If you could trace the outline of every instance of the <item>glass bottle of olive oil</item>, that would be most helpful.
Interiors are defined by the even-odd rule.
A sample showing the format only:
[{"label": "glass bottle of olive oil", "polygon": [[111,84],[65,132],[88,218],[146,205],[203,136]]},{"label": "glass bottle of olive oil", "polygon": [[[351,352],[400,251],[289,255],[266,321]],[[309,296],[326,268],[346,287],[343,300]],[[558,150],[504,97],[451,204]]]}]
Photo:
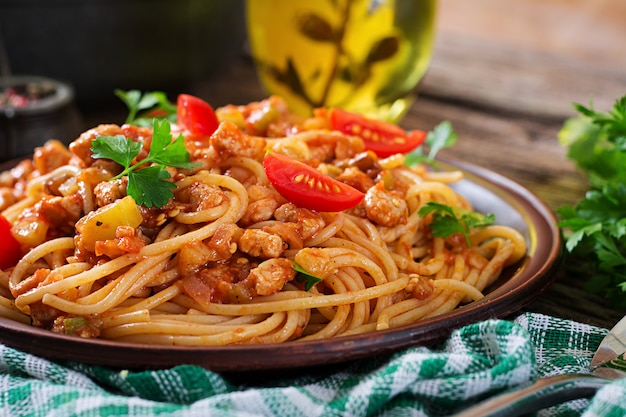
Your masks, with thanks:
[{"label": "glass bottle of olive oil", "polygon": [[247,21],[250,46],[260,80],[268,93],[283,96],[293,112],[308,115],[314,107],[338,107],[397,123],[413,102],[417,85],[429,65],[433,49],[436,0],[247,0]]}]

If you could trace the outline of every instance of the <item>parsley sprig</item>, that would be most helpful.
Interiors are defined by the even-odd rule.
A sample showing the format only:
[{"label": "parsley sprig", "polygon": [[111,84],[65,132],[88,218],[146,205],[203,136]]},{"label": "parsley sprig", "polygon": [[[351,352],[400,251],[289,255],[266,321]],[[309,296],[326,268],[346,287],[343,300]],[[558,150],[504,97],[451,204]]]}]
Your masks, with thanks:
[{"label": "parsley sprig", "polygon": [[175,104],[169,101],[166,93],[160,91],[146,92],[142,92],[138,90],[131,90],[127,91],[119,90],[115,90],[115,95],[122,100],[130,111],[124,123],[147,127],[152,126],[153,118],[157,117],[166,119],[171,123],[176,122],[177,109]]},{"label": "parsley sprig", "polygon": [[568,157],[588,176],[589,188],[585,196],[574,205],[567,205],[559,208],[557,212],[560,217],[559,225],[562,229],[566,238],[565,246],[572,261],[565,264],[574,266],[570,272],[575,273],[582,271],[588,277],[586,283],[588,290],[603,295],[619,307],[626,308],[626,128],[626,95],[615,101],[613,108],[606,112],[596,111],[592,105],[573,104],[579,115],[566,121],[559,133],[559,142],[568,149]]},{"label": "parsley sprig", "polygon": [[430,225],[430,228],[433,236],[445,238],[457,233],[461,234],[465,237],[468,247],[471,246],[469,234],[472,229],[489,225],[495,221],[495,214],[483,214],[449,206],[438,202],[430,201],[417,212],[422,218],[433,212],[433,219]]},{"label": "parsley sprig", "polygon": [[[427,136],[424,142],[425,146],[421,146],[406,155],[404,164],[407,166],[412,166],[421,163],[425,163],[430,165],[434,165],[436,156],[439,151],[445,148],[453,146],[457,140],[457,136],[450,121],[443,121],[436,126],[432,131],[428,132]],[[425,152],[425,147],[429,151]]]},{"label": "parsley sprig", "polygon": [[172,191],[177,186],[168,180],[172,177],[166,169],[168,167],[190,169],[198,165],[190,162],[190,157],[181,134],[173,142],[169,123],[165,120],[153,119],[153,135],[149,153],[147,157],[133,163],[141,150],[143,145],[121,135],[97,137],[92,143],[93,158],[101,158],[113,160],[125,169],[113,179],[128,176],[127,194],[133,197],[138,205],[144,205],[149,208],[153,206],[160,207],[166,204],[173,195]]}]

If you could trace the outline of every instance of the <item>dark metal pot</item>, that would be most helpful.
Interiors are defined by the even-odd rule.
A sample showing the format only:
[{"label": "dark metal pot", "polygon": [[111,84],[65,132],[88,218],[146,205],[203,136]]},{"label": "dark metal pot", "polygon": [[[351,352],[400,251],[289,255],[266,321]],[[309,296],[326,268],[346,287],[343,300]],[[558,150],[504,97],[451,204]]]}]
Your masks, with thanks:
[{"label": "dark metal pot", "polygon": [[82,129],[81,118],[74,102],[74,90],[68,85],[49,78],[29,76],[18,76],[7,78],[0,78],[0,94],[4,94],[9,88],[21,91],[32,90],[42,91],[41,97],[31,98],[24,106],[14,106],[0,101],[0,162],[31,154],[34,148],[41,145],[49,139],[56,139],[66,144],[75,139],[80,133]]}]

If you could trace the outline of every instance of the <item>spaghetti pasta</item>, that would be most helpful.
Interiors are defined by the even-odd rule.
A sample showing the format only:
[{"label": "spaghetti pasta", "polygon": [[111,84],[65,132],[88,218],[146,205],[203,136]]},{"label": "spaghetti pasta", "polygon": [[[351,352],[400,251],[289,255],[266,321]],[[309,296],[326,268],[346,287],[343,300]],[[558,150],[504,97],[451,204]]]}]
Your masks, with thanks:
[{"label": "spaghetti pasta", "polygon": [[[0,187],[16,198],[2,201],[2,214],[13,223],[13,231],[25,253],[18,263],[0,273],[0,312],[2,316],[58,332],[137,343],[189,345],[226,345],[238,343],[282,343],[342,336],[397,327],[452,310],[466,302],[482,298],[483,291],[495,281],[505,267],[516,263],[526,255],[526,241],[518,231],[502,225],[489,226],[471,231],[468,243],[458,236],[436,237],[431,232],[432,215],[419,216],[420,208],[433,201],[464,210],[472,210],[466,198],[457,194],[449,183],[462,179],[461,172],[433,173],[423,167],[405,167],[402,154],[383,159],[365,151],[361,140],[334,130],[319,115],[303,120],[290,114],[281,99],[274,97],[244,106],[226,106],[217,110],[221,125],[211,137],[185,137],[185,143],[196,168],[168,170],[175,185],[174,196],[164,207],[133,206],[140,214],[139,226],[107,209],[119,203],[128,194],[125,179],[112,179],[122,169],[112,161],[92,158],[91,142],[100,136],[125,135],[149,150],[151,129],[132,126],[101,125],[81,135],[68,148],[52,140],[37,150],[34,156],[0,178]],[[276,192],[261,163],[266,150],[285,154],[365,193],[365,200],[354,208],[338,212],[322,212],[299,207]],[[100,222],[113,227],[113,235],[81,233],[82,227],[97,215]],[[299,279],[294,265],[319,280],[310,290]],[[250,121],[260,114],[274,115],[262,128]],[[38,163],[38,158],[46,158],[47,164]]]}]

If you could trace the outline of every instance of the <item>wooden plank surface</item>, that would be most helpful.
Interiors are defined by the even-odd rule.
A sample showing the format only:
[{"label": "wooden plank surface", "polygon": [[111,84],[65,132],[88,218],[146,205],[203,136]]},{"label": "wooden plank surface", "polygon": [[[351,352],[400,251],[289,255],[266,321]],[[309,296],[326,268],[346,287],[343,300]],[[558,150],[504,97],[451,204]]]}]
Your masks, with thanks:
[{"label": "wooden plank surface", "polygon": [[423,87],[425,93],[457,99],[518,113],[522,112],[539,117],[561,117],[572,114],[571,102],[588,103],[591,98],[599,108],[609,108],[617,96],[626,92],[626,2],[619,0],[480,0],[473,1],[456,0],[439,0],[439,7],[437,39],[433,61]]},{"label": "wooden plank surface", "polygon": [[606,109],[610,107],[621,92],[626,92],[626,67],[598,67],[596,63],[539,51],[519,49],[512,50],[510,45],[495,40],[490,42],[470,37],[458,37],[448,33],[442,33],[438,40],[435,56],[421,87],[422,94],[446,98],[499,111],[521,113],[539,118],[562,118],[573,114],[571,103],[576,102],[587,104],[592,100],[597,108]]},{"label": "wooden plank surface", "polygon": [[489,43],[496,41],[509,45],[512,53],[519,50],[530,50],[592,63],[599,68],[623,68],[626,63],[625,45],[626,33],[626,2],[619,0],[505,0],[439,0],[439,9],[438,28],[439,32],[457,37],[470,37]]}]

